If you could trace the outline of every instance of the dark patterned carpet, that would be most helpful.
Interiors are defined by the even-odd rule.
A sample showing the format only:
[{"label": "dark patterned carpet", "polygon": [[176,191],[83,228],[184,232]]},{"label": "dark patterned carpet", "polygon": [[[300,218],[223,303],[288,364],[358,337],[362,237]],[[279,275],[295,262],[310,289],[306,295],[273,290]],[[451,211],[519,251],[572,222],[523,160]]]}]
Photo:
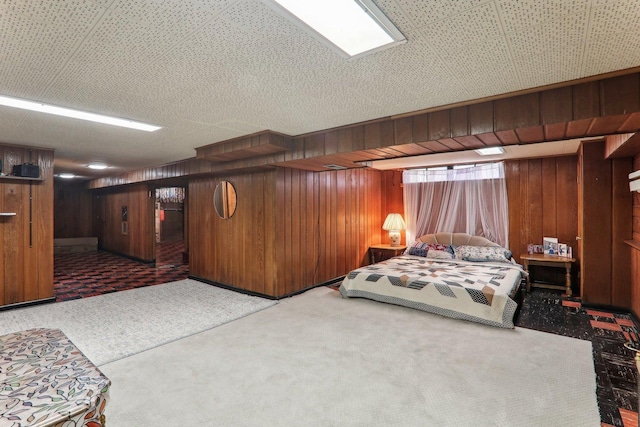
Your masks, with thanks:
[{"label": "dark patterned carpet", "polygon": [[638,401],[637,370],[633,359],[635,354],[623,346],[629,339],[629,333],[638,333],[638,326],[629,313],[598,310],[583,307],[579,298],[563,297],[560,291],[550,291],[533,288],[525,297],[521,311],[516,323],[517,326],[591,341],[593,345],[593,355],[597,381],[597,398],[603,427],[616,426],[623,427],[638,426]]},{"label": "dark patterned carpet", "polygon": [[108,252],[100,251],[55,255],[54,266],[54,289],[56,300],[61,301],[93,296],[146,286],[186,279],[188,275],[188,263],[184,263],[182,254],[184,246],[182,241],[163,242],[156,246],[156,264],[149,264],[140,262]]}]

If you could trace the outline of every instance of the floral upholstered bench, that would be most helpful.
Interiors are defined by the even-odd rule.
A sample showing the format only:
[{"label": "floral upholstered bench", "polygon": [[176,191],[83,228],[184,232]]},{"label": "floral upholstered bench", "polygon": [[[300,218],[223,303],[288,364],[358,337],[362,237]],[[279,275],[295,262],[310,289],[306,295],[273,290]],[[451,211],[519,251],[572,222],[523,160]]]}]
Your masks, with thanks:
[{"label": "floral upholstered bench", "polygon": [[0,426],[22,427],[75,426],[100,427],[105,425],[104,411],[108,398],[110,382],[59,329],[33,329],[0,336]]}]

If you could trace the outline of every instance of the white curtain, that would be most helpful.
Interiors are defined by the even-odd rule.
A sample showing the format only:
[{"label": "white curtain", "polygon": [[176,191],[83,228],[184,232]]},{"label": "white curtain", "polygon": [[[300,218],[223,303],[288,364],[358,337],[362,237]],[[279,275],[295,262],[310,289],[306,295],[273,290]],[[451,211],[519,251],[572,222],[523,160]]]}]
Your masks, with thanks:
[{"label": "white curtain", "polygon": [[473,235],[479,235],[508,248],[508,207],[504,163],[492,163],[468,167],[436,170],[430,169],[408,170],[403,173],[404,203],[407,239],[408,244],[421,235],[438,232],[463,232]]}]

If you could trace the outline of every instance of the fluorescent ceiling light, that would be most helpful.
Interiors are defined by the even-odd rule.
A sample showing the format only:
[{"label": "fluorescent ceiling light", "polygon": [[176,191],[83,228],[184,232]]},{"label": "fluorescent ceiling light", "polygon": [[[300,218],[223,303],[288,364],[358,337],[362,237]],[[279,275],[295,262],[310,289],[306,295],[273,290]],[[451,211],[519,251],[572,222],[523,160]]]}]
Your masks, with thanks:
[{"label": "fluorescent ceiling light", "polygon": [[289,14],[300,20],[308,28],[313,29],[312,34],[318,34],[349,57],[353,57],[368,52],[392,46],[406,41],[403,35],[371,0],[325,0],[321,1],[281,0],[270,0],[285,10]]},{"label": "fluorescent ceiling light", "polygon": [[152,132],[161,128],[161,127],[119,118],[107,116],[76,110],[36,102],[15,98],[0,96],[0,105],[33,111],[56,115],[84,120],[145,131]]},{"label": "fluorescent ceiling light", "polygon": [[67,179],[71,179],[75,177],[75,175],[73,174],[67,173],[63,173],[58,175],[60,178]]},{"label": "fluorescent ceiling light", "polygon": [[104,164],[94,163],[88,165],[88,168],[98,170],[102,170],[107,168],[108,166]]},{"label": "fluorescent ceiling light", "polygon": [[503,154],[505,151],[502,147],[486,147],[488,148],[484,148],[475,150],[478,154],[482,156],[493,155]]}]

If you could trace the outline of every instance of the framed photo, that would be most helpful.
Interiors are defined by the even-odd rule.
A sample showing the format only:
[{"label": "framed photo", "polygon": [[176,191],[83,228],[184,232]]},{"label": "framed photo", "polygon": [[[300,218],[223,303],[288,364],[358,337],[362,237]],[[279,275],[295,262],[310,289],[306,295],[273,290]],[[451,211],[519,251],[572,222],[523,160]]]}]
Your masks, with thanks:
[{"label": "framed photo", "polygon": [[557,250],[557,255],[561,257],[568,257],[568,247],[567,245],[562,243],[558,243]]},{"label": "framed photo", "polygon": [[554,237],[543,237],[543,242],[544,254],[551,255],[557,255],[558,247],[558,239]]},{"label": "framed photo", "polygon": [[528,254],[542,254],[543,252],[543,245],[529,244],[527,246],[527,250]]}]

